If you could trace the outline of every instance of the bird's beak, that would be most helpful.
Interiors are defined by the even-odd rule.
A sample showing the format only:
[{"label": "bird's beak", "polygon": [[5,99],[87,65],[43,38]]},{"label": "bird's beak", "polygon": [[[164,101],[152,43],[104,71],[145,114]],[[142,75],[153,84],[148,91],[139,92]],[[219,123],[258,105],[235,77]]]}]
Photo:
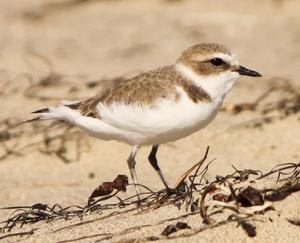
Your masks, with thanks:
[{"label": "bird's beak", "polygon": [[234,70],[240,74],[240,75],[244,75],[254,77],[262,77],[262,75],[261,74],[257,72],[244,67],[242,66],[238,66],[240,67],[236,70]]}]

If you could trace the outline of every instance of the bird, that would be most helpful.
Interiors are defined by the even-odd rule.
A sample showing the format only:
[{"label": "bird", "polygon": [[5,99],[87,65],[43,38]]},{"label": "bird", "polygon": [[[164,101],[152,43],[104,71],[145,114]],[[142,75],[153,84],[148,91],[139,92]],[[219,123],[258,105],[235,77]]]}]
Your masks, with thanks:
[{"label": "bird", "polygon": [[141,193],[135,168],[136,164],[135,156],[141,146],[152,146],[148,159],[151,165],[157,173],[167,190],[173,190],[158,163],[156,155],[160,145],[186,137],[206,127],[216,116],[226,96],[232,88],[236,80],[242,75],[253,77],[262,77],[260,73],[240,65],[234,53],[224,45],[213,43],[200,43],[185,49],[174,64],[159,67],[152,70],[143,72],[133,77],[122,80],[115,80],[108,83],[96,94],[90,98],[66,104],[62,103],[52,107],[40,109],[33,112],[36,117],[27,121],[46,120],[62,120],[79,128],[91,136],[104,140],[114,140],[127,143],[132,147],[127,163],[136,192],[139,200]]}]

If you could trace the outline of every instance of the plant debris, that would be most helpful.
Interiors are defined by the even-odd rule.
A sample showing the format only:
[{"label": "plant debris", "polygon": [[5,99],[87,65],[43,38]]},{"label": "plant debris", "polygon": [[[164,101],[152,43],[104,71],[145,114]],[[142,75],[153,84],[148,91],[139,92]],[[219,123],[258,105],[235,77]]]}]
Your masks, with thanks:
[{"label": "plant debris", "polygon": [[241,204],[241,206],[246,207],[254,206],[259,205],[263,205],[264,203],[264,201],[262,193],[256,189],[250,186],[246,187],[248,188],[242,190],[237,196],[236,198],[237,202]]},{"label": "plant debris", "polygon": [[[209,148],[207,148],[205,155],[199,162],[181,176],[176,188],[171,191],[162,190],[158,191],[153,191],[144,185],[140,185],[143,189],[142,195],[143,199],[139,200],[136,195],[123,199],[118,195],[120,191],[126,191],[127,187],[133,185],[128,183],[128,178],[124,175],[119,175],[111,182],[104,182],[93,192],[87,205],[63,207],[57,204],[51,207],[46,204],[39,203],[31,206],[7,207],[2,210],[14,210],[9,218],[1,223],[3,232],[9,232],[16,227],[21,227],[27,224],[34,224],[41,221],[48,222],[59,219],[70,219],[76,217],[83,218],[85,215],[93,213],[101,213],[109,209],[119,209],[131,206],[128,210],[118,212],[116,211],[101,218],[96,220],[100,220],[131,212],[136,210],[138,214],[147,212],[166,205],[174,205],[180,209],[183,207],[189,213],[182,217],[187,217],[191,215],[199,214],[206,226],[197,229],[193,229],[186,223],[180,221],[175,224],[168,225],[162,232],[163,236],[173,237],[172,234],[182,229],[190,229],[188,235],[192,235],[207,229],[217,227],[232,222],[237,222],[243,229],[249,237],[253,237],[257,234],[255,226],[251,223],[252,217],[258,213],[262,214],[269,210],[275,210],[272,204],[273,201],[282,200],[291,194],[300,190],[300,182],[299,163],[291,163],[278,165],[270,171],[266,173],[254,170],[239,170],[235,168],[233,173],[225,176],[226,177],[218,176],[212,181],[203,180],[209,166],[214,160],[207,162]],[[275,177],[276,186],[264,188],[255,188],[253,181],[258,181],[264,178],[270,178]],[[217,222],[213,215],[220,213],[225,210],[233,211],[232,215],[225,219]],[[56,230],[58,231],[70,229],[77,226],[94,222],[95,220],[86,221],[85,221]],[[288,219],[289,222],[298,225],[299,221]],[[125,234],[133,230],[133,228],[119,234]],[[89,238],[98,237],[100,234],[88,236]],[[200,168],[206,161],[207,164],[201,171]],[[173,222],[177,218],[173,218],[168,220]],[[142,227],[152,227],[152,225],[146,225]],[[105,236],[111,239],[113,235]],[[161,224],[167,222],[162,220]],[[251,186],[247,183],[251,182]],[[97,200],[90,200],[97,198]]]},{"label": "plant debris", "polygon": [[[300,112],[300,95],[299,88],[292,85],[290,81],[284,78],[272,78],[266,81],[269,83],[267,90],[252,102],[244,103],[232,104],[222,108],[222,111],[237,114],[247,111],[252,111],[259,112],[262,116],[261,118],[248,121],[240,125],[253,128],[256,127],[260,127],[265,124],[272,122],[277,119],[284,119],[289,116]],[[275,95],[280,96],[275,100],[271,98]]]},{"label": "plant debris", "polygon": [[20,236],[22,237],[27,236],[33,235],[35,230],[34,229],[26,232],[14,233],[13,233],[1,236],[0,235],[0,240],[2,240],[6,238]]},{"label": "plant debris", "polygon": [[128,184],[128,177],[125,175],[119,175],[111,182],[105,182],[103,183],[93,191],[89,198],[89,202],[90,201],[96,197],[98,197],[108,195],[112,193],[115,188],[117,191],[121,191],[126,192],[126,187]]},{"label": "plant debris", "polygon": [[295,218],[290,219],[292,218],[286,220],[288,221],[288,222],[294,225],[299,226],[300,226],[300,218],[297,219]]},{"label": "plant debris", "polygon": [[256,235],[256,227],[249,222],[248,223],[247,219],[239,217],[238,215],[232,215],[228,218],[230,219],[234,219],[238,223],[237,227],[239,226],[243,227],[242,228],[246,233],[249,237],[255,237]]},{"label": "plant debris", "polygon": [[175,225],[173,224],[166,226],[166,228],[162,231],[161,235],[165,236],[169,236],[171,234],[183,229],[191,229],[191,228],[187,223],[178,221]]},{"label": "plant debris", "polygon": [[150,241],[156,241],[160,239],[159,237],[155,236],[150,236],[145,238],[147,239],[145,240]]}]

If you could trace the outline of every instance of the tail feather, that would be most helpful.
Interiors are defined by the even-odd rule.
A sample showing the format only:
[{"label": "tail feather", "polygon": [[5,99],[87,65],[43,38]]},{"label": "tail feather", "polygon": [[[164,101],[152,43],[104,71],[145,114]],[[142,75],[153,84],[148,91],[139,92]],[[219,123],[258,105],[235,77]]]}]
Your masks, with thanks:
[{"label": "tail feather", "polygon": [[17,125],[19,125],[31,122],[35,121],[42,120],[42,117],[40,116],[32,118],[30,118],[22,121]]},{"label": "tail feather", "polygon": [[[44,119],[43,115],[40,115],[38,116],[24,120],[19,123],[19,125],[26,123],[37,121],[41,120],[45,120]],[[33,114],[44,113],[48,113],[50,112],[49,108],[45,108],[41,109],[31,112]]]},{"label": "tail feather", "polygon": [[49,111],[49,108],[42,108],[44,109],[40,109],[32,112],[33,114],[38,113],[49,113],[50,109]]},{"label": "tail feather", "polygon": [[70,107],[62,104],[54,107],[45,108],[37,110],[32,112],[32,114],[39,114],[38,116],[22,121],[21,124],[35,121],[42,120],[51,120],[49,119],[65,120],[71,122],[78,117],[79,113],[75,110],[71,109],[74,107]]}]

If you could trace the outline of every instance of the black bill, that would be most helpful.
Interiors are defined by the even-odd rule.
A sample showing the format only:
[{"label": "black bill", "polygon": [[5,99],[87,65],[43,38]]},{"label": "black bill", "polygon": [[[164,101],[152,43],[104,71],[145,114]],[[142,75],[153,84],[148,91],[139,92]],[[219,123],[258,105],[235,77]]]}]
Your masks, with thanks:
[{"label": "black bill", "polygon": [[263,76],[261,74],[257,72],[246,68],[242,66],[238,66],[240,67],[236,70],[240,75],[244,75],[254,77],[259,77]]}]

